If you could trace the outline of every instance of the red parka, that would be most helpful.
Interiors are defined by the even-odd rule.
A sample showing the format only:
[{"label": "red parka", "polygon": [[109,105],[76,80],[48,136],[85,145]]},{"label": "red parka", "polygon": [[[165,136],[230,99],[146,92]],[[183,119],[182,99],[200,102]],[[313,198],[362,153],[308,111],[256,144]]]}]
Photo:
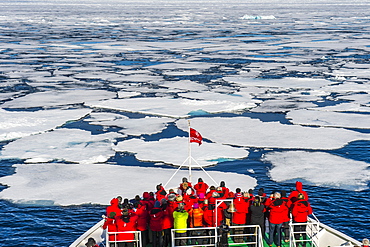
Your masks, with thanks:
[{"label": "red parka", "polygon": [[242,224],[242,225],[246,224],[247,219],[247,215],[249,207],[249,202],[248,202],[244,199],[246,198],[240,197],[233,199],[234,206],[236,210],[237,211],[233,213],[232,218],[232,222],[235,224]]},{"label": "red parka", "polygon": [[[210,207],[206,207],[205,206],[203,218],[204,216],[204,221],[207,227],[215,227],[216,219],[216,209],[210,209]],[[222,203],[217,209],[217,226],[220,226],[222,221],[224,220],[224,217],[223,210],[227,208],[226,204],[224,203]],[[211,207],[213,208],[212,205]]]},{"label": "red parka", "polygon": [[137,230],[142,231],[144,231],[148,229],[149,219],[150,221],[149,214],[149,213],[146,208],[146,205],[139,204],[139,205],[136,211],[136,215],[138,216],[137,223]]},{"label": "red parka", "polygon": [[209,187],[206,183],[202,182],[198,182],[198,183],[194,185],[194,189],[195,189],[197,195],[199,196],[199,194],[204,193],[202,194],[206,194],[206,190],[207,191]]},{"label": "red parka", "polygon": [[122,215],[122,212],[120,208],[119,207],[119,202],[118,198],[113,198],[110,202],[111,205],[106,208],[106,214],[109,218],[109,216],[111,212],[115,212],[117,217]]},{"label": "red parka", "polygon": [[209,200],[212,196],[213,194],[213,192],[217,192],[216,189],[213,189],[211,190],[207,193],[205,197],[207,197],[205,198]]},{"label": "red parka", "polygon": [[293,204],[292,213],[293,221],[296,222],[300,223],[307,222],[307,219],[308,215],[312,214],[312,209],[308,201],[304,200],[298,200]]},{"label": "red parka", "polygon": [[156,199],[157,201],[161,201],[162,199],[166,199],[166,197],[167,193],[162,185],[157,186],[159,187],[159,191],[158,189],[156,193],[155,192]]},{"label": "red parka", "polygon": [[168,229],[173,228],[174,221],[173,217],[173,213],[175,209],[173,207],[173,202],[171,203],[167,202],[167,204],[165,208],[163,210],[163,229]]},{"label": "red parka", "polygon": [[289,210],[286,204],[286,202],[281,199],[275,199],[269,206],[270,211],[269,218],[269,222],[273,224],[281,224],[285,222],[289,221],[288,214]]},{"label": "red parka", "polygon": [[292,191],[289,196],[288,199],[289,201],[290,199],[291,203],[293,203],[298,200],[298,194],[300,194],[300,193],[304,195],[304,199],[307,200],[308,200],[308,196],[307,192],[303,190],[303,186],[301,182],[300,181],[296,181],[296,190]]},{"label": "red parka", "polygon": [[159,207],[154,207],[150,212],[149,214],[150,218],[150,223],[149,225],[151,230],[154,231],[162,231],[163,229],[163,219],[164,215],[162,209]]},{"label": "red parka", "polygon": [[107,229],[108,233],[113,233],[113,234],[109,234],[109,241],[115,241],[116,239],[114,232],[115,234],[117,231],[117,227],[116,222],[114,218],[106,218],[104,223],[103,228],[104,230]]},{"label": "red parka", "polygon": [[121,216],[114,218],[116,219],[117,231],[122,233],[117,234],[117,241],[129,240],[131,242],[135,240],[135,236],[134,233],[123,233],[121,232],[130,231],[135,231],[138,229],[136,228],[137,222],[137,218],[138,218],[136,214],[132,214],[128,216]]}]

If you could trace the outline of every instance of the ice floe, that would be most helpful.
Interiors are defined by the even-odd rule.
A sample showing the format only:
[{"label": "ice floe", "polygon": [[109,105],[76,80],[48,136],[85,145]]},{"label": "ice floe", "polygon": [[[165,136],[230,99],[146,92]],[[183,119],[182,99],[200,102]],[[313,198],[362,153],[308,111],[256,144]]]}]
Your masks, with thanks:
[{"label": "ice floe", "polygon": [[301,109],[302,110],[298,110],[287,112],[286,118],[290,120],[293,124],[316,126],[333,127],[354,128],[365,129],[370,129],[370,114],[364,114],[336,112],[330,112],[326,111]]},{"label": "ice floe", "polygon": [[333,84],[334,83],[324,79],[300,78],[294,78],[272,79],[260,79],[244,77],[236,76],[231,77],[224,77],[223,79],[226,81],[238,84],[241,86],[251,86],[269,88],[273,89],[274,88],[284,89],[285,88],[290,89],[288,88],[295,89],[309,89],[311,90],[320,88],[327,85]]},{"label": "ice floe", "polygon": [[250,15],[247,14],[243,16],[242,15],[241,19],[248,20],[257,20],[262,19],[269,20],[276,19],[276,17],[272,15],[265,16],[261,15],[263,16],[257,15],[258,16]]},{"label": "ice floe", "polygon": [[[259,120],[246,117],[239,117],[227,118],[216,117],[212,118],[197,118],[191,121],[192,127],[196,129],[206,138],[214,142],[219,143],[248,147],[275,148],[315,149],[335,149],[340,148],[352,141],[359,140],[370,140],[370,135],[348,130],[335,128],[315,128],[292,125],[286,125],[275,122],[263,122]],[[177,126],[181,129],[186,130],[187,123],[183,120],[177,122]]]},{"label": "ice floe", "polygon": [[286,152],[275,152],[266,154],[263,158],[264,161],[272,163],[272,167],[269,173],[272,179],[279,182],[293,181],[299,179],[304,180],[313,185],[325,187],[346,189],[349,190],[361,190],[368,189],[368,183],[370,180],[370,175],[369,164],[365,162],[352,160],[327,153],[320,152],[288,151]]},{"label": "ice floe", "polygon": [[25,138],[18,139],[8,144],[2,149],[0,159],[23,159],[28,163],[39,163],[44,162],[59,161],[79,163],[102,163],[107,161],[111,157],[115,155],[115,153],[112,148],[114,139],[122,136],[118,133],[109,133],[97,135],[92,135],[90,132],[78,129],[56,129],[56,130],[36,135],[24,137]]},{"label": "ice floe", "polygon": [[81,104],[87,101],[107,99],[116,97],[116,93],[103,90],[99,90],[78,89],[74,90],[52,91],[41,92],[37,92],[20,97],[15,99],[11,101],[6,102],[1,106],[4,108],[19,108],[42,107],[51,107],[65,105],[77,104]]},{"label": "ice floe", "polygon": [[82,118],[92,111],[89,109],[59,109],[29,112],[11,111],[6,111],[0,108],[0,141],[10,140],[35,134],[51,130],[57,127],[61,126],[67,122],[75,120]]},{"label": "ice floe", "polygon": [[312,107],[315,107],[316,105],[310,102],[302,102],[295,100],[266,100],[257,107],[250,110],[253,112],[287,112],[298,109],[304,109]]},{"label": "ice floe", "polygon": [[89,106],[97,108],[109,109],[113,109],[121,111],[135,112],[139,113],[179,118],[188,117],[192,112],[201,111],[210,113],[231,112],[243,111],[254,106],[253,103],[244,102],[220,101],[216,98],[213,100],[192,100],[179,98],[163,97],[149,97],[145,98],[114,99],[102,101],[85,103]]},{"label": "ice floe", "polygon": [[[117,151],[134,153],[137,159],[143,161],[149,161],[163,163],[178,166],[188,167],[189,163],[187,162],[188,156],[188,137],[174,137],[176,138],[162,139],[158,141],[146,141],[139,139],[132,139],[120,142],[113,148]],[[205,166],[215,165],[219,162],[243,158],[248,156],[248,151],[242,148],[237,148],[220,144],[203,142],[203,144],[199,146],[193,143],[192,142],[191,155],[195,160],[191,159],[191,165],[197,168]]]},{"label": "ice floe", "polygon": [[[111,126],[120,127],[124,129],[118,132],[128,135],[140,136],[147,134],[149,135],[161,132],[165,128],[167,127],[169,122],[173,122],[176,120],[172,119],[163,117],[162,118],[156,117],[150,117],[131,119],[127,117],[120,115],[116,114],[112,114],[108,115],[103,113],[101,118],[99,113],[92,114],[92,118],[87,120],[92,124],[106,126]],[[104,119],[104,116],[111,117],[111,119]],[[95,117],[97,121],[93,121]]]},{"label": "ice floe", "polygon": [[[10,187],[0,192],[0,198],[11,201],[15,203],[25,204],[72,205],[77,205],[90,203],[97,204],[108,205],[111,199],[120,195],[124,198],[132,198],[136,195],[140,195],[144,192],[156,191],[155,186],[160,183],[167,184],[166,189],[176,189],[182,181],[182,177],[189,177],[188,171],[179,171],[169,182],[170,177],[175,173],[175,169],[152,168],[97,164],[66,164],[44,163],[42,164],[20,164],[14,165],[16,171],[15,175],[0,177],[0,183]],[[208,174],[214,179],[212,180],[202,171],[192,171],[193,182],[200,177],[208,184],[217,186],[221,181],[225,181],[227,187],[233,190],[239,187],[244,191],[254,188],[257,184],[256,179],[246,175],[227,172],[223,172],[209,171]]]},{"label": "ice floe", "polygon": [[359,103],[353,102],[349,102],[351,103],[342,103],[335,105],[331,106],[319,107],[314,108],[314,110],[320,111],[324,111],[343,112],[360,112],[369,113],[370,111],[370,106],[365,106]]}]

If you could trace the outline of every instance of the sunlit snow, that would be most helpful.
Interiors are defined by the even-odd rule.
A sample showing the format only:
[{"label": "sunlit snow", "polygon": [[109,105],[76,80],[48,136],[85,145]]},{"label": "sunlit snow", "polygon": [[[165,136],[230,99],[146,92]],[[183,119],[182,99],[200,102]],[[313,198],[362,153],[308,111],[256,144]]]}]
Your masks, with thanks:
[{"label": "sunlit snow", "polygon": [[[211,118],[198,118],[191,122],[191,125],[202,133],[203,137],[217,143],[229,144],[248,147],[283,148],[321,149],[335,149],[340,148],[352,141],[359,140],[370,140],[370,134],[364,134],[349,130],[334,128],[313,128],[294,125],[286,125],[275,122],[263,122],[259,120],[246,117],[223,118],[217,117]],[[180,129],[186,130],[187,126],[186,121],[180,121],[176,123]]]},{"label": "sunlit snow", "polygon": [[[92,114],[93,118],[89,119],[90,122],[91,120],[91,124],[106,126],[111,126],[120,127],[124,129],[118,132],[128,135],[134,135],[139,136],[145,134],[153,134],[161,132],[166,126],[167,128],[169,122],[174,122],[174,119],[167,118],[149,117],[133,119],[115,114],[109,114],[113,119],[100,119],[99,113]],[[102,114],[102,117],[106,116],[106,114]],[[96,121],[93,119],[97,117]]]},{"label": "sunlit snow", "polygon": [[[135,153],[137,159],[144,161],[152,161],[161,162],[177,166],[189,166],[189,162],[185,162],[188,157],[188,137],[177,137],[170,139],[162,139],[157,142],[148,142],[138,139],[133,139],[121,142],[119,142],[115,148],[116,151]],[[191,151],[191,155],[196,161],[191,163],[194,167],[207,166],[216,164],[224,159],[237,159],[247,157],[249,152],[242,148],[237,148],[220,144],[203,142],[199,147],[198,144],[193,144],[189,147]]]},{"label": "sunlit snow", "polygon": [[77,120],[83,117],[92,111],[88,109],[60,109],[40,111],[30,112],[26,112],[6,111],[0,108],[0,139],[1,141],[14,139],[39,133],[53,129],[64,124],[69,121]]},{"label": "sunlit snow", "polygon": [[56,130],[15,140],[4,147],[1,152],[1,158],[5,159],[14,158],[24,159],[28,163],[37,163],[55,161],[62,161],[80,163],[100,163],[105,162],[112,156],[114,156],[114,152],[112,148],[114,139],[122,136],[117,133],[111,133],[96,135],[91,135],[91,133],[87,131],[76,129],[56,129]]},{"label": "sunlit snow", "polygon": [[118,99],[114,99],[103,101],[86,103],[90,106],[98,108],[119,110],[124,111],[141,113],[178,118],[188,117],[192,112],[201,110],[208,113],[231,112],[241,111],[252,107],[255,105],[247,102],[237,102],[217,100],[216,96],[214,100],[193,100],[176,98],[178,99],[166,97],[157,97],[155,98],[140,98]]},{"label": "sunlit snow", "polygon": [[1,106],[4,108],[18,108],[41,107],[50,107],[63,105],[76,104],[81,104],[87,101],[94,100],[99,100],[113,98],[117,95],[112,92],[100,90],[87,90],[78,90],[60,91],[56,91],[38,92],[14,99],[13,101],[6,102]]},{"label": "sunlit snow", "polygon": [[333,112],[321,111],[310,110],[304,109],[306,110],[298,110],[287,113],[287,117],[292,123],[302,125],[320,126],[331,127],[359,128],[360,129],[370,129],[370,115],[366,114],[348,113]]},{"label": "sunlit snow", "polygon": [[269,173],[272,179],[278,182],[292,181],[297,180],[303,180],[313,185],[334,188],[339,188],[351,190],[359,190],[368,189],[367,185],[370,178],[369,164],[365,162],[351,160],[334,155],[322,152],[286,151],[288,152],[275,152],[266,154],[263,160],[273,163],[273,165]]},{"label": "sunlit snow", "polygon": [[[165,189],[173,188],[176,191],[183,177],[189,177],[188,172],[181,170],[169,181],[171,177],[174,173],[176,169],[150,168],[97,164],[50,164],[22,164],[14,165],[17,171],[14,175],[0,178],[0,183],[10,186],[8,189],[4,190],[0,193],[0,198],[9,200],[16,203],[59,205],[69,205],[89,203],[107,205],[113,197],[120,195],[124,198],[132,198],[137,194],[141,196],[143,192],[156,192],[155,186],[160,183],[164,185],[169,182]],[[217,186],[221,181],[225,181],[227,187],[234,191],[238,187],[246,191],[256,186],[256,179],[246,175],[232,173],[211,171],[207,173],[214,179],[212,180],[202,171],[192,171],[192,181],[196,181],[200,176],[207,184]]]}]

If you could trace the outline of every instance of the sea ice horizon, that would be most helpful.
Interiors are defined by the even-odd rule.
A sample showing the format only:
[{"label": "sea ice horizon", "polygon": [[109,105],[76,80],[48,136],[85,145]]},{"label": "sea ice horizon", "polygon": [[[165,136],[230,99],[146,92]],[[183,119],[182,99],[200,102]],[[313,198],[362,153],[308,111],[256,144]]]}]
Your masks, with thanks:
[{"label": "sea ice horizon", "polygon": [[[370,178],[370,74],[370,61],[368,39],[370,32],[370,18],[362,11],[370,6],[366,0],[344,1],[340,0],[326,1],[311,0],[301,4],[296,1],[256,0],[241,3],[237,1],[159,1],[137,0],[123,1],[73,0],[29,1],[3,1],[0,11],[0,144],[0,202],[5,211],[0,213],[2,234],[19,231],[14,237],[6,237],[0,241],[2,246],[18,246],[30,241],[23,236],[32,236],[33,246],[67,245],[98,221],[110,199],[119,195],[130,198],[145,191],[154,191],[156,183],[166,184],[168,189],[177,187],[182,177],[190,175],[187,169],[191,164],[193,182],[202,177],[207,183],[215,185],[223,180],[232,191],[239,187],[243,190],[263,188],[269,192],[294,189],[294,181],[302,181],[319,220],[359,240],[370,235],[367,225],[370,216],[366,204]],[[189,124],[203,136],[203,144],[189,143],[188,139]],[[183,167],[172,181],[167,182],[179,166]],[[26,226],[22,230],[18,216],[22,216]],[[40,218],[46,222],[32,228]],[[214,180],[207,177],[200,168],[204,168]],[[186,162],[190,153],[195,162]],[[81,227],[70,226],[77,221]],[[44,229],[58,229],[58,233],[50,231]],[[50,214],[59,214],[57,220]],[[17,218],[8,219],[10,213]]]}]

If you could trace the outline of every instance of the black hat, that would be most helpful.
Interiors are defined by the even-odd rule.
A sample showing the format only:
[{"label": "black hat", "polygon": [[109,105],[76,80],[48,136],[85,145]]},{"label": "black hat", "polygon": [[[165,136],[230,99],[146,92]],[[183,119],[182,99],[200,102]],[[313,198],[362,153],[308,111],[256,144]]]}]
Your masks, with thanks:
[{"label": "black hat", "polygon": [[85,245],[88,247],[92,247],[97,244],[96,243],[96,242],[94,238],[89,238],[87,243]]},{"label": "black hat", "polygon": [[286,197],[287,194],[285,190],[281,190],[281,197]]}]

